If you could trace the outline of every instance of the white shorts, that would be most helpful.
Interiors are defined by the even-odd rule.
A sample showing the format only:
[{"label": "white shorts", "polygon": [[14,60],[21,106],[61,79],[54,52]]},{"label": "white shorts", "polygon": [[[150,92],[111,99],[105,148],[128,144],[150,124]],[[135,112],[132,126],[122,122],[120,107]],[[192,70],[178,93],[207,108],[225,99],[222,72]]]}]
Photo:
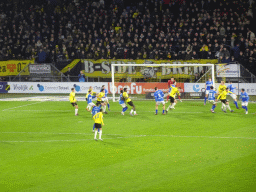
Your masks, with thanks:
[{"label": "white shorts", "polygon": [[92,102],[87,105],[87,109],[91,110],[92,107],[96,105]]},{"label": "white shorts", "polygon": [[208,95],[210,90],[205,90],[205,94]]},{"label": "white shorts", "polygon": [[101,99],[103,100],[101,101],[108,102],[108,98],[106,97]]},{"label": "white shorts", "polygon": [[242,106],[248,106],[248,102],[242,102]]},{"label": "white shorts", "polygon": [[163,101],[158,101],[157,100],[156,105],[161,105],[159,104],[165,105],[165,102]]},{"label": "white shorts", "polygon": [[209,102],[210,103],[214,105],[216,104],[215,100],[208,100]]},{"label": "white shorts", "polygon": [[230,95],[233,99],[233,100],[237,99],[237,96],[234,94],[230,94]]},{"label": "white shorts", "polygon": [[127,106],[124,102],[123,104],[119,104],[124,108]]}]

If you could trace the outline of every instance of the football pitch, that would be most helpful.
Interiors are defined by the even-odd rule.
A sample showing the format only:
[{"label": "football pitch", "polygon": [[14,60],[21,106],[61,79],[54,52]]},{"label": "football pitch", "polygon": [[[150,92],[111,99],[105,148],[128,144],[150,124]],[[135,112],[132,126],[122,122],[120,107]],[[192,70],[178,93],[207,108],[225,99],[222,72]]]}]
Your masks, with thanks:
[{"label": "football pitch", "polygon": [[124,117],[120,114],[121,106],[116,102],[110,102],[111,111],[104,116],[103,141],[95,141],[92,131],[93,121],[90,113],[85,110],[87,102],[79,102],[79,116],[74,116],[74,109],[69,102],[59,101],[0,101],[0,191],[115,191],[240,191],[256,191],[256,103],[248,104],[249,114],[245,116],[243,108],[235,109],[234,104],[229,105],[236,111],[224,113],[220,110],[221,104],[219,103],[213,115],[210,111],[211,106],[208,102],[204,107],[203,102],[191,101],[178,102],[175,110],[169,111],[167,115],[161,115],[161,105],[159,109],[159,114],[155,116],[155,101],[134,101],[138,116],[129,116],[130,106]]}]

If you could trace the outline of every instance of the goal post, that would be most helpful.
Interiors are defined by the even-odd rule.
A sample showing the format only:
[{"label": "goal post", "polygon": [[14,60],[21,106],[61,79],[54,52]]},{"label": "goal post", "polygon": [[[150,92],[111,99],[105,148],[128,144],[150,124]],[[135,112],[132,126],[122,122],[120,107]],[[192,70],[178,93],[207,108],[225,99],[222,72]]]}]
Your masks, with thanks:
[{"label": "goal post", "polygon": [[[140,82],[141,77],[147,79],[142,83],[148,86],[147,82],[148,84],[153,82],[158,83],[165,83],[167,86],[167,81],[173,77],[175,77],[176,82],[179,83],[179,82],[184,84],[185,80],[191,83],[198,83],[198,80],[201,80],[200,84],[205,83],[207,77],[211,78],[213,82],[213,86],[215,87],[215,75],[214,64],[189,63],[185,64],[172,64],[168,63],[156,64],[149,63],[151,64],[126,64],[119,63],[115,64],[111,64],[112,84],[110,87],[110,89],[113,95],[113,102],[117,101],[119,97],[115,94],[120,94],[116,86],[120,82],[124,82],[132,84],[136,84],[136,82]],[[195,73],[194,75],[195,68],[200,68],[205,67],[205,71],[203,75],[199,78],[195,78]],[[149,91],[153,92],[152,86]],[[134,93],[132,89],[130,94]]]}]

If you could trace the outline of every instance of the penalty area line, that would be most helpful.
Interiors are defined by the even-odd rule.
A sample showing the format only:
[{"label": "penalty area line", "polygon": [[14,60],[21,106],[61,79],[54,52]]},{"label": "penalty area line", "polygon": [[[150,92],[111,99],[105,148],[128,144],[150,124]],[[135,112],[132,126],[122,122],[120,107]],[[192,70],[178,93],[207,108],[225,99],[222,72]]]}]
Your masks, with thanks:
[{"label": "penalty area line", "polygon": [[[38,102],[30,104],[23,105],[15,107],[9,108],[3,110],[1,111],[5,111],[19,108],[27,106],[36,104],[41,103],[44,101],[39,101],[41,102]],[[21,111],[23,110],[18,110]]]}]

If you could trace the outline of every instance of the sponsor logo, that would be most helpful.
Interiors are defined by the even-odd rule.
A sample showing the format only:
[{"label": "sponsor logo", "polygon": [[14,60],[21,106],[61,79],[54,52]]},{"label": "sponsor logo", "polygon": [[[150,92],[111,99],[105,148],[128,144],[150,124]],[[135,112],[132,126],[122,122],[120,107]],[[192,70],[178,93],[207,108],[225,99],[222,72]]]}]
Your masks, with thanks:
[{"label": "sponsor logo", "polygon": [[0,89],[3,89],[5,87],[2,85],[0,85]]},{"label": "sponsor logo", "polygon": [[157,68],[149,67],[147,68],[145,68],[141,70],[141,72],[145,78],[150,78],[154,77],[155,73],[155,70],[157,70]]},{"label": "sponsor logo", "polygon": [[196,92],[199,92],[200,89],[198,84],[194,84],[193,86],[193,90]]},{"label": "sponsor logo", "polygon": [[30,86],[29,90],[33,90],[33,85],[31,85],[31,88]]},{"label": "sponsor logo", "polygon": [[40,92],[41,90],[41,92],[44,91],[44,86],[43,86],[39,84],[37,86]]},{"label": "sponsor logo", "polygon": [[[12,89],[13,87],[13,90],[23,91],[23,92],[27,90],[28,90],[28,86],[27,85],[17,84],[13,84]],[[10,91],[10,87],[11,86],[7,87],[6,88],[7,91],[9,89]]]},{"label": "sponsor logo", "polygon": [[79,86],[75,84],[72,86],[76,89],[74,90],[78,92],[80,91],[80,86]]}]

